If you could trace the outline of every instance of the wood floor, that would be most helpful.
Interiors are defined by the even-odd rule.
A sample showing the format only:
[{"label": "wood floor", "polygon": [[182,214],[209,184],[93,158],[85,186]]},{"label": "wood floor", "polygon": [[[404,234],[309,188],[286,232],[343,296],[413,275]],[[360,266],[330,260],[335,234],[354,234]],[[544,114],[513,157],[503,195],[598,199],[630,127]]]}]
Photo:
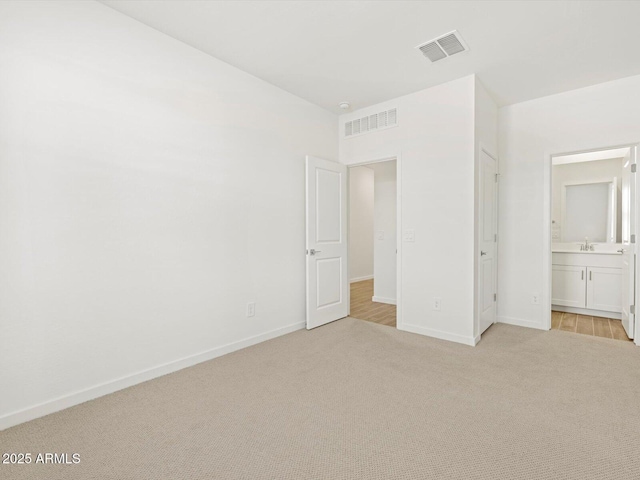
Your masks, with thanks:
[{"label": "wood floor", "polygon": [[396,327],[396,306],[372,301],[373,291],[373,279],[351,283],[351,311],[350,316],[355,318],[389,326]]},{"label": "wood floor", "polygon": [[626,341],[631,341],[627,336],[620,320],[598,317],[552,311],[552,329],[572,332],[594,336]]},{"label": "wood floor", "polygon": [[[552,311],[552,329],[625,341],[631,341],[626,334],[620,320],[600,317],[596,317]],[[358,319],[389,326],[396,327],[396,306],[372,301],[373,291],[373,280],[351,283],[351,312],[350,316]]]}]

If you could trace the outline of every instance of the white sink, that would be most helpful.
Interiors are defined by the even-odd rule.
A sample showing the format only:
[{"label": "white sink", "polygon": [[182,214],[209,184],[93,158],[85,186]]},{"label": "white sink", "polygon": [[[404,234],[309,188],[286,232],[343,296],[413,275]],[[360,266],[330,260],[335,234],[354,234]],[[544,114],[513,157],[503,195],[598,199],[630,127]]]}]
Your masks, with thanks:
[{"label": "white sink", "polygon": [[562,242],[552,242],[552,253],[565,253],[580,254],[595,255],[593,254],[602,255],[622,255],[617,251],[622,249],[623,245],[619,243],[614,244],[612,243],[595,243],[593,246],[595,250],[584,251],[579,249],[582,245],[580,243]]}]

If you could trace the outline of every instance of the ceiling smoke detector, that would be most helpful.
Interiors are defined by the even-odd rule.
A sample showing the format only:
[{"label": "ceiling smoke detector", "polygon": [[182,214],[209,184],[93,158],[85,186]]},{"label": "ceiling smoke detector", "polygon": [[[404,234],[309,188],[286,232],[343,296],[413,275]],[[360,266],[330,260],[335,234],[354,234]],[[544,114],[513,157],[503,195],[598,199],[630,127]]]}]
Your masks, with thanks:
[{"label": "ceiling smoke detector", "polygon": [[470,50],[458,32],[454,30],[437,38],[421,44],[416,47],[427,58],[432,62],[435,62],[456,54]]},{"label": "ceiling smoke detector", "polygon": [[348,110],[350,108],[350,104],[347,102],[340,102],[338,105],[340,109],[344,110]]}]

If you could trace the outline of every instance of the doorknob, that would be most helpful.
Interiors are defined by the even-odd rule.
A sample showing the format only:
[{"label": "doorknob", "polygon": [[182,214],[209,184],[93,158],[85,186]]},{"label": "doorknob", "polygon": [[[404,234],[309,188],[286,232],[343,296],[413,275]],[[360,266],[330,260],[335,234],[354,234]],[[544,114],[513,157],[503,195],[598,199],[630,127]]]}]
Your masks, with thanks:
[{"label": "doorknob", "polygon": [[483,256],[487,254],[487,252],[482,251],[480,252],[481,256]]},{"label": "doorknob", "polygon": [[313,249],[309,249],[311,250],[308,250],[308,254],[311,256],[317,255],[315,254],[317,253],[321,253],[321,251]]}]

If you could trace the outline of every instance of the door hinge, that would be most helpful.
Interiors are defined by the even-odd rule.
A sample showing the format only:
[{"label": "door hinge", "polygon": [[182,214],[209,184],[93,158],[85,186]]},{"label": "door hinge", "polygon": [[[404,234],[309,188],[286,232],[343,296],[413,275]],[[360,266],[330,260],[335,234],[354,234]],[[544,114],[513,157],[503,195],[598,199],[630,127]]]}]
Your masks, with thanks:
[{"label": "door hinge", "polygon": [[497,234],[494,234],[494,242],[497,242]]},{"label": "door hinge", "polygon": [[629,308],[629,312],[630,314],[634,314],[635,316],[635,305],[631,305]]},{"label": "door hinge", "polygon": [[631,173],[636,173],[637,168],[637,164],[632,164],[631,167]]},{"label": "door hinge", "polygon": [[494,293],[494,302],[497,301],[497,293]]},{"label": "door hinge", "polygon": [[636,242],[636,235],[634,234],[632,234],[630,239],[630,243],[635,244]]},{"label": "door hinge", "polygon": [[499,175],[497,172],[495,175],[495,183],[498,183],[498,179]]}]

